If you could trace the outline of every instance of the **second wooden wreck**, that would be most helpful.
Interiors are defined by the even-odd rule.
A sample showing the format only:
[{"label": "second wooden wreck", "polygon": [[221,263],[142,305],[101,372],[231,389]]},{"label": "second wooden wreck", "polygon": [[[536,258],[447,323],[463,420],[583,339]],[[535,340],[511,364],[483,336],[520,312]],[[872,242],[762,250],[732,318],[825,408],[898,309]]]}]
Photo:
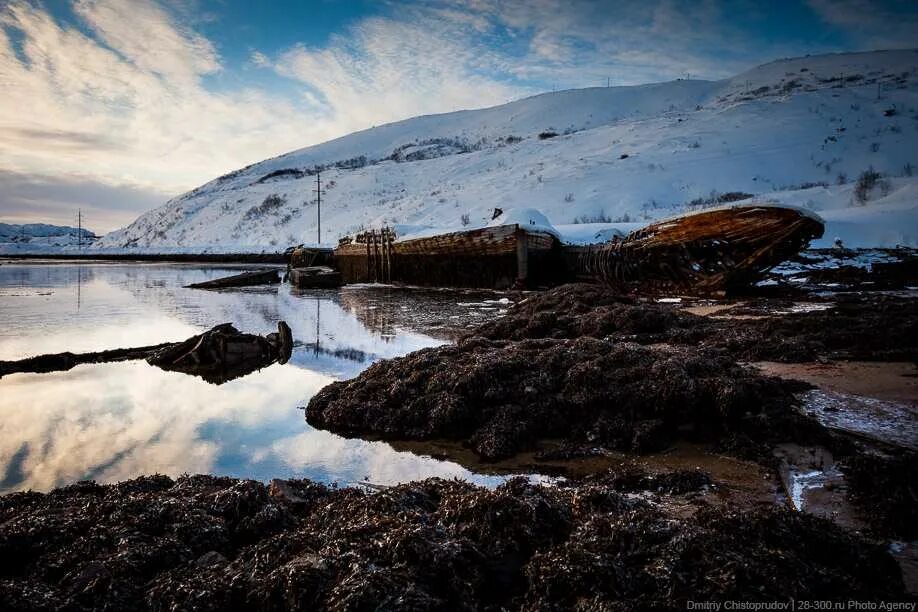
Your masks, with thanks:
[{"label": "second wooden wreck", "polygon": [[399,240],[390,228],[364,232],[352,238],[344,238],[335,250],[335,262],[347,283],[401,283],[426,286],[496,288],[501,289],[563,283],[564,270],[559,241],[553,234],[515,224],[498,226]]}]

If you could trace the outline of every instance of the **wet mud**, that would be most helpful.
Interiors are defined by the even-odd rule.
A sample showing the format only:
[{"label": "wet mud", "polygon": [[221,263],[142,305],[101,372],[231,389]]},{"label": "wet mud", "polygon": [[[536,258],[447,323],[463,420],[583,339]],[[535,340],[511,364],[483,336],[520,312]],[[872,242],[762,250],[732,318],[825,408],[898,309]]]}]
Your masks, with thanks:
[{"label": "wet mud", "polygon": [[[688,600],[907,599],[899,567],[884,547],[858,537],[829,522],[779,507],[748,509],[706,506],[700,492],[711,483],[706,475],[694,472],[649,476],[632,471],[554,487],[533,486],[518,478],[494,490],[433,479],[370,492],[355,488],[333,489],[307,481],[274,481],[270,484],[202,476],[180,478],[148,477],[109,486],[81,483],[46,494],[20,492],[0,498],[0,597],[5,609],[192,609],[203,610],[364,609],[436,610],[449,609],[684,609]],[[666,499],[699,506],[690,517],[672,513]]]}]

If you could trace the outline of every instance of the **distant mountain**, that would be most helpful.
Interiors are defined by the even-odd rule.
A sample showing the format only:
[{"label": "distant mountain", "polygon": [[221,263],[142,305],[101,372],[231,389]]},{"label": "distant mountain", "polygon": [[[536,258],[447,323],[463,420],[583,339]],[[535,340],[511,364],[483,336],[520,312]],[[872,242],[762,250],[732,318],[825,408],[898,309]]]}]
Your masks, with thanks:
[{"label": "distant mountain", "polygon": [[556,225],[590,222],[641,222],[715,203],[750,197],[793,203],[816,210],[829,221],[827,241],[838,231],[848,244],[918,244],[918,178],[913,178],[918,152],[918,49],[815,56],[775,61],[722,81],[685,80],[631,87],[595,88],[548,93],[491,108],[419,117],[369,129],[236,170],[172,200],[98,241],[99,247],[201,250],[280,250],[292,244],[317,241],[316,175],[320,172],[324,192],[321,211],[322,241],[333,245],[341,235],[389,223],[406,232],[422,226],[473,227],[487,223],[494,208],[538,208]]},{"label": "distant mountain", "polygon": [[85,228],[81,230],[75,227],[50,225],[38,223],[28,224],[14,224],[0,223],[0,244],[15,245],[22,247],[30,246],[45,247],[58,247],[84,245],[92,245],[99,237],[93,232]]}]

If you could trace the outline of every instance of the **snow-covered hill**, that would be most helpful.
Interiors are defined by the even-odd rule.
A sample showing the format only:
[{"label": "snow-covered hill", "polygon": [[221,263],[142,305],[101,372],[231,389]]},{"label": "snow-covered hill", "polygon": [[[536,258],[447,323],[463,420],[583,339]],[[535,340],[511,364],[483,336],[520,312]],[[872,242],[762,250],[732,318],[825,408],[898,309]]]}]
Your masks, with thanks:
[{"label": "snow-covered hill", "polygon": [[87,246],[95,242],[98,238],[95,233],[85,228],[81,230],[75,227],[59,226],[38,223],[30,224],[14,224],[0,223],[0,252],[33,251],[37,249],[50,249],[80,245]]},{"label": "snow-covered hill", "polygon": [[[97,242],[98,247],[207,250],[280,250],[292,244],[317,242],[316,172],[322,171],[322,243],[334,244],[339,236],[388,223],[402,228],[479,226],[489,222],[493,209],[538,208],[556,225],[591,222],[640,222],[711,204],[749,196],[788,202],[818,210],[829,223],[826,240],[834,239],[836,219],[844,226],[846,245],[857,239],[859,227],[879,223],[890,226],[867,231],[871,246],[918,245],[918,177],[912,178],[918,159],[918,50],[816,56],[775,61],[724,81],[686,80],[632,87],[598,88],[548,93],[488,109],[419,117],[362,131],[237,170],[174,199]],[[868,184],[857,188],[859,177],[873,168]]]}]

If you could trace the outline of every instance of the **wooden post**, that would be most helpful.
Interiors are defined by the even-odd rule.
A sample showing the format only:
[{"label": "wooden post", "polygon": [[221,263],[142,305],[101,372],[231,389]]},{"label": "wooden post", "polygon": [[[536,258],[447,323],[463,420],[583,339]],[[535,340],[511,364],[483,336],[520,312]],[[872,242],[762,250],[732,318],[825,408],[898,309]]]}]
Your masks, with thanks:
[{"label": "wooden post", "polygon": [[393,251],[390,256],[390,266],[394,269],[397,265],[397,259],[394,253],[394,241],[396,236],[394,232],[390,238],[390,245]]},{"label": "wooden post", "polygon": [[366,243],[366,277],[365,281],[368,282],[370,281],[370,272],[371,268],[370,266],[371,262],[370,243],[370,236],[369,232],[364,232],[364,239]]},{"label": "wooden post", "polygon": [[375,229],[373,233],[374,261],[375,265],[375,282],[381,282],[381,263],[379,243],[380,239],[380,234]]},{"label": "wooden post", "polygon": [[517,225],[517,229],[515,233],[516,241],[517,271],[517,285],[525,288],[528,278],[528,233]]},{"label": "wooden post", "polygon": [[382,241],[383,245],[383,251],[384,279],[386,283],[391,282],[391,231],[387,226],[383,231]]}]

